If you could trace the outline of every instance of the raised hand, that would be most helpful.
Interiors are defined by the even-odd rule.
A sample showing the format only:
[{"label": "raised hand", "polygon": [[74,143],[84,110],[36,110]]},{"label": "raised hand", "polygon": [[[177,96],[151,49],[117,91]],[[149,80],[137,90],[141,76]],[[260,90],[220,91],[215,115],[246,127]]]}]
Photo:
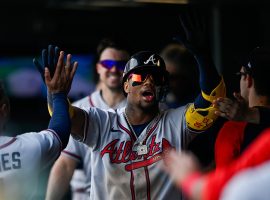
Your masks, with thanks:
[{"label": "raised hand", "polygon": [[51,77],[52,75],[53,77],[55,70],[56,64],[57,64],[60,52],[60,50],[57,46],[53,45],[49,45],[48,48],[49,49],[43,49],[41,54],[42,60],[41,64],[36,57],[35,59],[34,57],[33,62],[34,64],[40,73],[43,80],[44,82],[45,80],[44,74],[46,66],[49,69]]},{"label": "raised hand", "polygon": [[66,57],[66,64],[64,61],[64,53],[65,52],[61,51],[55,69],[54,75],[52,76],[51,77],[51,73],[48,67],[45,67],[45,71],[44,76],[45,82],[48,89],[48,93],[52,94],[62,92],[66,94],[68,94],[70,90],[74,75],[78,66],[78,62],[71,63],[71,58],[73,57],[69,53]]},{"label": "raised hand", "polygon": [[218,108],[217,112],[216,110],[215,113],[217,115],[223,117],[229,120],[240,121],[244,121],[249,114],[249,108],[248,103],[240,94],[235,92],[233,95],[234,95],[235,99],[223,98],[219,98],[215,100],[214,101],[213,103],[216,108]]},{"label": "raised hand", "polygon": [[207,35],[207,28],[206,23],[205,16],[199,16],[199,12],[196,10],[186,10],[182,12],[181,12],[179,17],[181,26],[180,27],[180,34],[174,38],[183,44],[183,45],[195,55],[203,53],[209,53],[210,49],[209,47],[209,43]]}]

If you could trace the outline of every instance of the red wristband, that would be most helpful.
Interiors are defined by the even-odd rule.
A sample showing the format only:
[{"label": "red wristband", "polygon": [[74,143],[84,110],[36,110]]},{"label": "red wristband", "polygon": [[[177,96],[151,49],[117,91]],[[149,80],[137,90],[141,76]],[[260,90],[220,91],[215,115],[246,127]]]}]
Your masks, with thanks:
[{"label": "red wristband", "polygon": [[193,173],[186,177],[181,183],[179,181],[179,186],[180,186],[184,194],[188,197],[190,197],[192,193],[192,190],[194,185],[199,179],[202,175],[200,172],[193,172]]}]

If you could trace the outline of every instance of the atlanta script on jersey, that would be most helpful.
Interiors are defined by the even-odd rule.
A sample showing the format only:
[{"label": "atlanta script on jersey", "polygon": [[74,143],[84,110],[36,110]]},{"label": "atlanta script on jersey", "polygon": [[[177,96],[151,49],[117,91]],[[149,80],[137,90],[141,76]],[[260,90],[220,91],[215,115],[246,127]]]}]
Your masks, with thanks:
[{"label": "atlanta script on jersey", "polygon": [[85,110],[85,114],[88,123],[85,128],[85,137],[83,142],[93,148],[92,157],[93,180],[99,180],[92,183],[91,190],[90,199],[150,199],[181,199],[181,194],[178,189],[174,187],[174,185],[167,174],[158,166],[159,162],[162,158],[161,154],[169,148],[174,148],[179,151],[187,146],[197,133],[192,131],[187,128],[185,118],[185,113],[188,105],[179,108],[165,111],[152,120],[138,138],[129,128],[124,113],[125,108],[114,110],[110,110],[106,111],[95,108],[90,108]]}]

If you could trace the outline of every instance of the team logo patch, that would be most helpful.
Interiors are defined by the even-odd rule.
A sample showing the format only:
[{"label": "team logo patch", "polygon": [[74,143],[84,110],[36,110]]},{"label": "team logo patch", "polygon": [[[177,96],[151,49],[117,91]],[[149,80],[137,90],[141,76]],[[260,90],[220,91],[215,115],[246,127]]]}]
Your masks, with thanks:
[{"label": "team logo patch", "polygon": [[154,54],[152,55],[148,58],[149,59],[145,61],[144,64],[149,64],[147,63],[151,62],[155,65],[160,66],[160,62],[159,59],[154,58]]}]

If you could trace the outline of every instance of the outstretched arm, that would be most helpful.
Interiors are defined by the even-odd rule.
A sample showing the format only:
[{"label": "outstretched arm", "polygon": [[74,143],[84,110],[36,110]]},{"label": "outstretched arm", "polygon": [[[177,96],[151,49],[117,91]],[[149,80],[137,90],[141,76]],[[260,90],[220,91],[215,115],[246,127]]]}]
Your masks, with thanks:
[{"label": "outstretched arm", "polygon": [[214,113],[215,109],[212,104],[213,100],[219,97],[224,97],[226,93],[225,83],[224,82],[222,76],[219,75],[217,70],[213,62],[210,49],[210,45],[207,39],[206,31],[206,23],[202,20],[203,18],[198,16],[198,13],[194,12],[187,12],[185,13],[181,13],[180,18],[181,23],[182,33],[178,39],[179,39],[194,56],[198,64],[200,75],[200,84],[201,92],[192,105],[188,109],[186,113],[186,120],[189,127],[195,130],[205,130],[209,128],[213,123],[217,117]]},{"label": "outstretched arm", "polygon": [[48,182],[48,184],[46,196],[46,200],[57,200],[62,199],[67,192],[70,184],[70,181],[73,175],[75,169],[77,165],[76,161],[66,156],[62,155],[56,160],[51,170]]}]

